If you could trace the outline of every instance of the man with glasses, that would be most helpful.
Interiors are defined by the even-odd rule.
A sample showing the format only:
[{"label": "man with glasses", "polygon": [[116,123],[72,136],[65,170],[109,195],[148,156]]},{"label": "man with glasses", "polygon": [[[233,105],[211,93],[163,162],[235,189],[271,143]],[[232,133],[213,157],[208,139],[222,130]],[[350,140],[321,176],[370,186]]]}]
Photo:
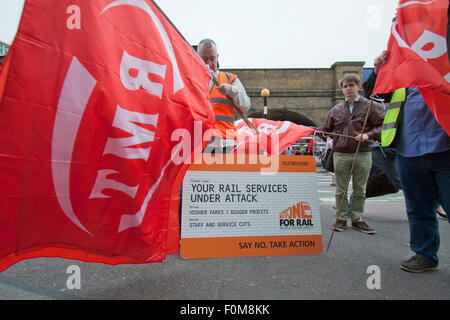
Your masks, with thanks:
[{"label": "man with glasses", "polygon": [[203,39],[198,45],[197,52],[201,58],[209,68],[214,76],[220,84],[218,87],[211,78],[210,85],[210,91],[211,101],[215,114],[215,123],[214,132],[204,152],[215,153],[228,153],[236,146],[236,129],[234,123],[235,120],[234,115],[233,104],[243,112],[247,112],[250,107],[250,99],[246,93],[245,89],[236,75],[231,73],[220,71],[218,67],[218,58],[217,45],[212,39]]}]

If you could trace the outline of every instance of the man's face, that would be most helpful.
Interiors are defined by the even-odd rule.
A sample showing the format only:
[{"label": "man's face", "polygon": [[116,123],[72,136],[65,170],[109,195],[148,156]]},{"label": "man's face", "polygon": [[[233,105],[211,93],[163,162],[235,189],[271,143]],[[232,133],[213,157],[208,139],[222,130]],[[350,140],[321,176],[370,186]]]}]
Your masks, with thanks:
[{"label": "man's face", "polygon": [[201,58],[205,63],[205,64],[209,65],[210,69],[215,72],[217,69],[217,64],[218,58],[217,49],[214,45],[210,48],[207,46],[202,44],[198,49],[198,53]]},{"label": "man's face", "polygon": [[353,100],[358,96],[358,92],[360,87],[360,85],[358,85],[354,82],[353,81],[349,82],[345,81],[342,85],[342,90],[345,97],[349,100]]}]

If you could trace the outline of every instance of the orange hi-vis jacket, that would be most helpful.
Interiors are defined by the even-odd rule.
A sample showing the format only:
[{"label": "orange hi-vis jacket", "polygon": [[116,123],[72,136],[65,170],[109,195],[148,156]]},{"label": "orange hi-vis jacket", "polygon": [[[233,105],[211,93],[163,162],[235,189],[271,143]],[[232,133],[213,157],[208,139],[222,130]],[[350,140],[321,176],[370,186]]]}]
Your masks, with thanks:
[{"label": "orange hi-vis jacket", "polygon": [[[233,105],[232,101],[225,96],[219,92],[215,83],[212,88],[210,93],[211,103],[213,107],[215,114],[215,120],[214,135],[221,138],[226,139],[236,139],[236,129],[234,123],[235,120],[233,110]],[[232,84],[238,76],[227,72],[220,71],[217,79],[220,84]],[[226,134],[228,129],[228,137]]]}]

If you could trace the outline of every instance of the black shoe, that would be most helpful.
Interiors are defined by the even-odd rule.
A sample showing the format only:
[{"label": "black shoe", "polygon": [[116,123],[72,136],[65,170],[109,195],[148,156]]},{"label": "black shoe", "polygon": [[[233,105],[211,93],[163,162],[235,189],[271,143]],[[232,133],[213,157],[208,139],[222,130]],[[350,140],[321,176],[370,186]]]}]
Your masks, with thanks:
[{"label": "black shoe", "polygon": [[437,265],[434,266],[430,264],[421,258],[420,258],[416,256],[412,256],[410,259],[401,263],[400,268],[404,270],[409,272],[420,273],[425,271],[429,271],[438,270],[438,269]]}]

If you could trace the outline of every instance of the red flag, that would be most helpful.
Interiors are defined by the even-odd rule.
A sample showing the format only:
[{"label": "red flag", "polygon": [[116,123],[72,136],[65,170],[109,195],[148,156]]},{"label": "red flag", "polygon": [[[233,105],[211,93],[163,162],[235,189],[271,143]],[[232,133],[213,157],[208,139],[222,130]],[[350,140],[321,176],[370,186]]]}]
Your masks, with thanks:
[{"label": "red flag", "polygon": [[245,124],[244,120],[239,120],[235,122],[237,133],[237,146],[235,150],[236,153],[255,154],[264,153],[278,155],[282,153],[291,145],[301,138],[314,133],[315,129],[296,124],[289,121],[274,121],[261,118],[249,118],[254,127],[258,130],[259,134],[257,134]]},{"label": "red flag", "polygon": [[[447,32],[446,36],[447,42],[447,49],[449,48],[450,48],[450,2],[449,0],[449,4],[447,12],[447,20],[448,18],[447,27]],[[447,54],[450,62],[450,52],[447,50]]]},{"label": "red flag", "polygon": [[[26,0],[19,29],[13,44],[9,68],[0,108],[0,271],[23,259],[38,257],[58,257],[111,264],[157,262],[178,250],[178,203],[180,180],[174,187],[173,182],[187,167],[171,161],[171,155],[179,146],[170,136],[175,129],[185,129],[186,136],[193,136],[194,122],[201,123],[204,131],[212,128],[215,117],[209,101],[209,73],[203,62],[155,4],[148,0],[100,0],[94,1],[72,0]],[[197,152],[201,152],[203,145],[193,145]]]},{"label": "red flag", "polygon": [[[4,59],[0,65],[0,99],[3,95],[3,92],[6,84],[7,76],[9,71],[10,61],[9,57],[10,58],[12,50],[12,47],[10,47],[8,52],[4,58]],[[1,99],[0,101],[1,103]]]},{"label": "red flag", "polygon": [[448,0],[424,0],[420,1],[400,0],[398,5],[397,18],[393,23],[388,44],[388,61],[381,67],[374,90],[374,94],[392,92],[399,88],[412,87],[418,87],[430,109],[444,130],[450,134],[450,66],[447,53],[446,36],[448,19],[447,12],[449,4]]}]

